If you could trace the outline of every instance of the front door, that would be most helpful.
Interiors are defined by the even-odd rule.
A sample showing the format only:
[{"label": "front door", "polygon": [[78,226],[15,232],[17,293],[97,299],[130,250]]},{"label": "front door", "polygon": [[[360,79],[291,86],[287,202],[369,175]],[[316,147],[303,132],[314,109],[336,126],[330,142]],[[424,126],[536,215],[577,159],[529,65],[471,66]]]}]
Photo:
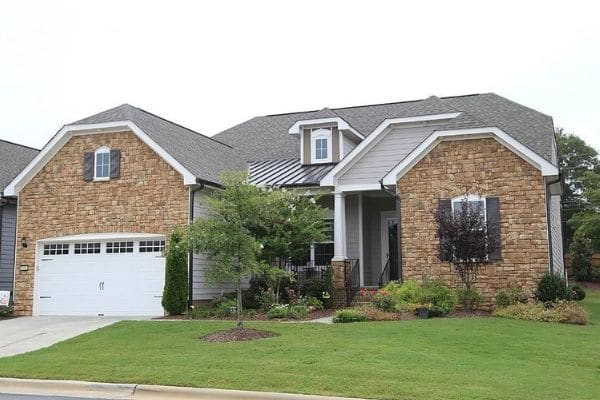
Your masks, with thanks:
[{"label": "front door", "polygon": [[389,259],[390,264],[389,271],[389,280],[399,280],[398,251],[398,220],[395,215],[395,211],[387,211],[382,213],[381,221],[382,227],[381,233],[382,237],[382,272],[385,267]]}]

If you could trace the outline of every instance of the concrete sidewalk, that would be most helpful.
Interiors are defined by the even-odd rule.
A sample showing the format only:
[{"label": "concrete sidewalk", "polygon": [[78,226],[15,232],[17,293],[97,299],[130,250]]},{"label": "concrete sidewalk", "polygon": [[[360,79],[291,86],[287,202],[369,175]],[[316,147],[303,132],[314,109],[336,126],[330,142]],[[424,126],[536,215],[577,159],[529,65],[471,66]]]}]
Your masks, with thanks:
[{"label": "concrete sidewalk", "polygon": [[40,349],[79,335],[83,334],[114,323],[124,318],[98,317],[21,317],[12,319],[0,321],[0,358],[19,354]]},{"label": "concrete sidewalk", "polygon": [[85,398],[144,400],[264,400],[360,400],[349,398],[264,392],[257,392],[233,390],[195,388],[188,388],[165,386],[125,384],[95,383],[91,382],[17,379],[9,378],[0,378],[0,393],[13,394],[21,394],[45,396],[67,396]]}]

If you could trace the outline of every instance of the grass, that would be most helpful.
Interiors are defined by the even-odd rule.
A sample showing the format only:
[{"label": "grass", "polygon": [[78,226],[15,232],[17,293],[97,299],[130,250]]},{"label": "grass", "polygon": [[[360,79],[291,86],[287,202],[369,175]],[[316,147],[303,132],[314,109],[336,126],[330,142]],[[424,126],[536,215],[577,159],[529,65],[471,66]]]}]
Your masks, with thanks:
[{"label": "grass", "polygon": [[282,336],[245,343],[203,343],[197,337],[213,331],[232,327],[232,322],[183,321],[179,322],[122,322],[38,351],[0,360],[0,376],[83,380],[207,387],[393,399],[596,399],[600,390],[600,292],[589,292],[584,304],[592,314],[593,325],[576,326],[490,318],[453,318],[399,322],[362,323],[333,325],[258,322],[246,324],[254,328],[272,330]]}]

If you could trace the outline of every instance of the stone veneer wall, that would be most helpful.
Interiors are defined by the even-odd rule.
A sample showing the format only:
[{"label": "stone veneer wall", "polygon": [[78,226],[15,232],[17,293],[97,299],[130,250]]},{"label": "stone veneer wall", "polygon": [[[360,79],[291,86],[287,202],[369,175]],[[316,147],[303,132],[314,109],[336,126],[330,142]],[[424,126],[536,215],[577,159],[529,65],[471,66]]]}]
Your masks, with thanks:
[{"label": "stone veneer wall", "polygon": [[[67,143],[20,192],[17,238],[26,237],[29,244],[27,249],[17,245],[15,279],[15,312],[20,315],[30,315],[32,311],[36,245],[37,240],[76,234],[120,232],[168,234],[172,226],[187,224],[189,213],[189,193],[183,182],[183,177],[131,132],[118,132],[72,137]],[[121,150],[121,177],[109,181],[89,182],[83,181],[83,158],[85,152],[92,152],[102,146]],[[28,265],[26,272],[19,269],[22,265]]]},{"label": "stone veneer wall", "polygon": [[441,142],[398,181],[397,190],[401,198],[403,275],[405,279],[414,278],[419,280],[427,276],[443,279],[453,287],[459,287],[461,283],[450,263],[440,261],[437,256],[439,240],[436,236],[436,224],[433,216],[438,206],[438,199],[457,197],[466,192],[499,198],[502,248],[502,260],[488,263],[480,272],[476,286],[485,299],[485,306],[490,307],[498,290],[510,286],[518,286],[531,293],[539,278],[549,267],[544,181],[541,172],[495,140],[486,138]]}]

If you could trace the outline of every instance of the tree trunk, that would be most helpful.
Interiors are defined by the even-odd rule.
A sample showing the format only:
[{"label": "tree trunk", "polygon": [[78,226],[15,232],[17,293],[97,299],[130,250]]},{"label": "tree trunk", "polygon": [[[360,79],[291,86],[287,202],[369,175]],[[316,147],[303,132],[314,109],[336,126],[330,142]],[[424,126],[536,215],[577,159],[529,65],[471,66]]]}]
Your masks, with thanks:
[{"label": "tree trunk", "polygon": [[242,329],[243,327],[242,312],[242,298],[241,281],[241,277],[238,276],[236,284],[237,294],[236,316],[237,320],[236,325],[238,329]]}]

